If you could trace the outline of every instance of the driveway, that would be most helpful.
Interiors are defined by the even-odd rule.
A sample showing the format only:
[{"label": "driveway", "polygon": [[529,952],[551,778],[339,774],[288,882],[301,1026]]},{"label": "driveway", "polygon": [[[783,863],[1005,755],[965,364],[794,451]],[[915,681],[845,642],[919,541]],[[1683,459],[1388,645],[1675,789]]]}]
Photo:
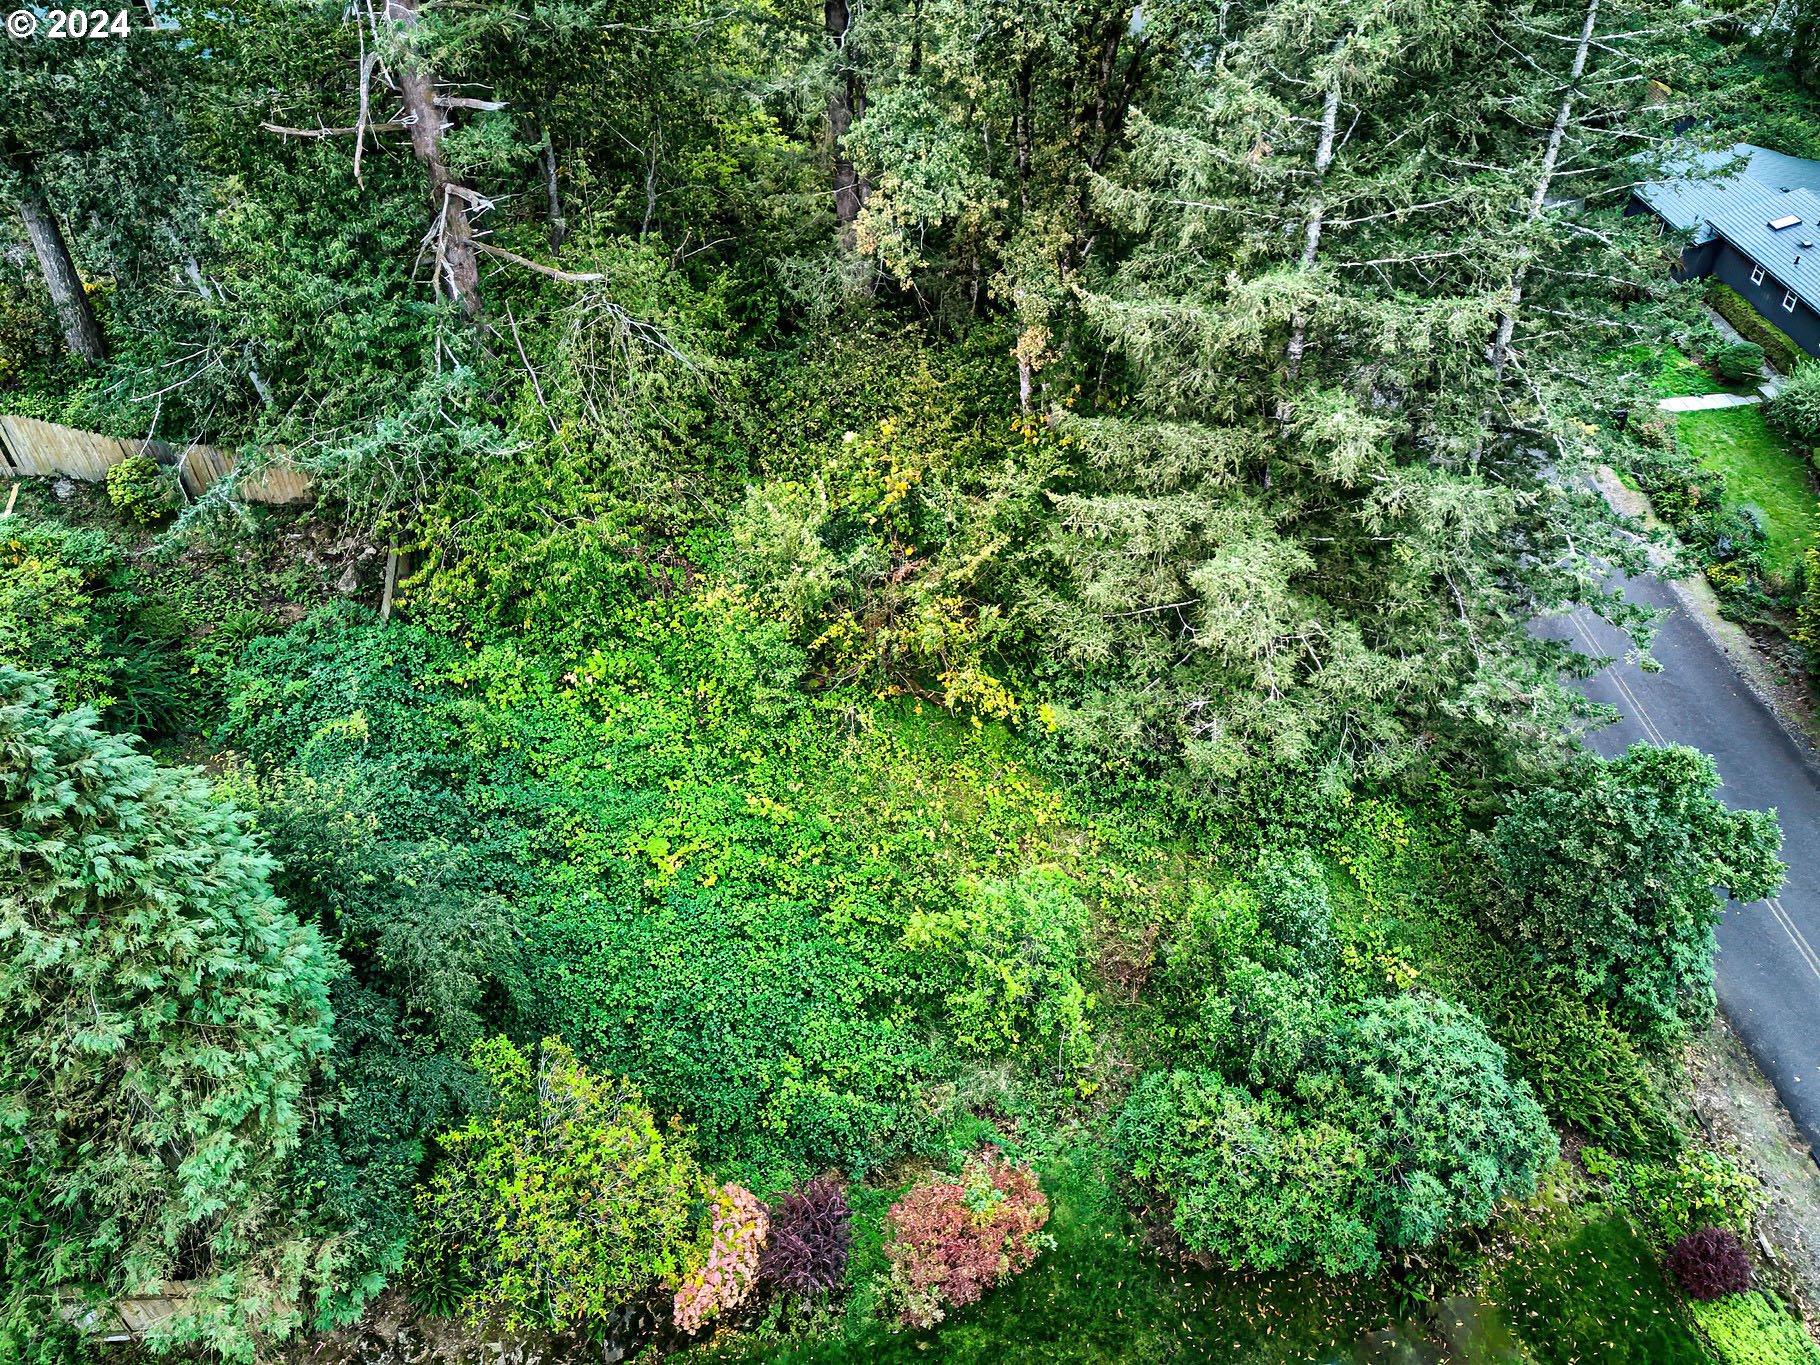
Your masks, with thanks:
[{"label": "driveway", "polygon": [[1653,651],[1663,670],[1650,675],[1625,660],[1626,638],[1587,611],[1550,619],[1539,626],[1543,634],[1573,641],[1582,651],[1617,660],[1580,686],[1588,696],[1617,707],[1622,719],[1588,736],[1589,747],[1609,757],[1634,742],[1689,744],[1713,756],[1723,779],[1721,796],[1732,808],[1775,808],[1780,815],[1788,880],[1777,898],[1746,905],[1729,902],[1718,930],[1717,991],[1721,1008],[1777,1091],[1808,1142],[1820,1153],[1820,770],[1741,680],[1725,653],[1693,619],[1670,586],[1650,576],[1626,583],[1630,598],[1674,612],[1661,623]]}]

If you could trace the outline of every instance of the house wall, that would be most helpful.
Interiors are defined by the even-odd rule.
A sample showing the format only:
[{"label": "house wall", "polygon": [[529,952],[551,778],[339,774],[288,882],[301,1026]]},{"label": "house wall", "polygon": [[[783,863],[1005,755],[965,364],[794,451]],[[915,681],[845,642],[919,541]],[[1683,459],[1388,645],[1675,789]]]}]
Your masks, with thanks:
[{"label": "house wall", "polygon": [[1753,284],[1750,277],[1755,263],[1730,243],[1721,239],[1717,243],[1711,268],[1707,272],[1739,293],[1764,317],[1790,337],[1810,355],[1820,355],[1820,315],[1798,299],[1793,311],[1785,311],[1781,303],[1787,288],[1767,269],[1762,284]]}]

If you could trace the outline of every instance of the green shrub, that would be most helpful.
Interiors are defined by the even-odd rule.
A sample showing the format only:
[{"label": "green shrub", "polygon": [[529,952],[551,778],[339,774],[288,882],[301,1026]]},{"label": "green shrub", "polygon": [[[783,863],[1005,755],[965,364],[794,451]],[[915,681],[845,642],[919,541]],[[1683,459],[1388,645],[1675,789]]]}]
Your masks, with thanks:
[{"label": "green shrub", "polygon": [[973,888],[950,910],[913,911],[903,937],[906,950],[948,968],[947,1012],[961,1047],[980,1054],[1002,1053],[1024,1044],[1042,1044],[1045,1055],[1069,1062],[1082,1060],[1090,1046],[1087,1014],[1092,1003],[1083,980],[1090,913],[1067,877],[1052,869],[1027,869],[1013,878],[983,883]]},{"label": "green shrub", "polygon": [[1503,892],[1489,897],[1488,916],[1511,942],[1527,950],[1544,974],[1612,1004],[1627,1024],[1658,1033],[1672,1032],[1683,1015],[1704,1019],[1712,1010],[1714,936],[1720,905],[1713,888],[1722,885],[1744,902],[1770,894],[1781,884],[1780,833],[1773,813],[1727,810],[1716,797],[1720,777],[1711,759],[1691,748],[1636,745],[1615,760],[1581,759],[1562,771],[1554,783],[1521,793],[1484,845]]},{"label": "green shrub", "polygon": [[[442,1158],[421,1194],[418,1273],[438,1292],[469,1286],[461,1308],[471,1319],[496,1321],[510,1331],[530,1326],[599,1327],[617,1306],[663,1283],[674,1283],[703,1260],[706,1250],[700,1214],[710,1193],[684,1135],[660,1125],[634,1087],[594,1076],[554,1037],[526,1053],[502,1037],[477,1044],[473,1060],[498,1095],[495,1111],[441,1137]],[[610,1206],[598,1207],[603,1190],[612,1190]]]},{"label": "green shrub", "polygon": [[1468,1001],[1478,1010],[1493,1038],[1509,1052],[1511,1071],[1528,1082],[1554,1122],[1579,1130],[1607,1148],[1627,1156],[1669,1156],[1680,1146],[1682,1136],[1667,1109],[1632,1037],[1613,1023],[1606,1005],[1586,999],[1567,984],[1539,979],[1525,970],[1519,959],[1499,944],[1479,943],[1465,987]]},{"label": "green shrub", "polygon": [[1747,340],[1760,346],[1768,362],[1781,374],[1793,374],[1806,353],[1788,336],[1757,312],[1753,306],[1735,291],[1717,280],[1709,280],[1706,295],[1710,306]]},{"label": "green shrub", "polygon": [[250,1361],[256,1338],[295,1327],[304,1268],[322,1251],[271,1196],[291,1183],[291,1161],[312,1120],[310,1087],[330,1042],[329,986],[338,967],[313,928],[303,927],[271,889],[273,861],[242,815],[193,770],[165,768],[96,726],[93,711],[59,712],[46,678],[0,664],[0,867],[0,1012],[7,1042],[0,1052],[0,1095],[6,1096],[0,1179],[0,1252],[12,1273],[0,1293],[0,1331],[36,1296],[55,1285],[107,1299],[163,1280],[191,1279],[195,1292],[156,1332],[169,1341],[205,1344]]},{"label": "green shrub", "polygon": [[13,517],[0,524],[0,662],[51,673],[64,704],[105,703],[108,698],[108,669],[105,661],[104,618],[96,609],[93,597],[117,567],[118,556],[106,538],[96,531],[70,529]]},{"label": "green shrub", "polygon": [[1680,455],[1674,444],[1673,429],[1669,428],[1668,444],[1661,453],[1638,458],[1633,467],[1638,480],[1649,495],[1653,509],[1679,533],[1686,536],[1694,517],[1722,506],[1725,490],[1724,476]]},{"label": "green shrub", "polygon": [[1699,1227],[1716,1227],[1747,1236],[1763,1197],[1760,1185],[1746,1169],[1711,1149],[1688,1149],[1668,1161],[1635,1161],[1612,1158],[1595,1148],[1586,1148],[1583,1158],[1590,1173],[1605,1178],[1612,1197],[1659,1250],[1664,1250],[1689,1231]]},{"label": "green shrub", "polygon": [[1269,1269],[1310,1262],[1333,1274],[1369,1269],[1387,1252],[1431,1246],[1454,1226],[1484,1222],[1499,1197],[1533,1193],[1539,1172],[1555,1159],[1556,1140],[1526,1084],[1506,1076],[1504,1055],[1465,1009],[1429,996],[1407,995],[1368,1002],[1354,1018],[1329,1021],[1333,1040],[1321,1065],[1304,1068],[1290,1093],[1255,1095],[1208,1071],[1175,1070],[1146,1075],[1128,1100],[1117,1123],[1118,1157],[1136,1196],[1191,1250],[1243,1267]]},{"label": "green shrub", "polygon": [[1776,1308],[1762,1293],[1748,1292],[1693,1305],[1692,1313],[1722,1365],[1820,1365],[1820,1348],[1798,1319]]},{"label": "green shrub", "polygon": [[144,455],[134,455],[108,468],[106,476],[106,488],[109,501],[124,516],[142,526],[154,525],[175,511],[180,503],[174,475],[164,469],[153,459]]},{"label": "green shrub", "polygon": [[1187,1250],[1238,1266],[1266,1270],[1307,1263],[1335,1276],[1369,1268],[1378,1260],[1377,1239],[1360,1206],[1367,1155],[1354,1135],[1331,1123],[1305,1120],[1289,1106],[1268,1097],[1260,1099],[1206,1071],[1154,1071],[1142,1079],[1121,1111],[1116,1130],[1119,1158],[1142,1209],[1155,1222],[1166,1223]]},{"label": "green shrub", "polygon": [[1797,368],[1784,384],[1780,392],[1764,406],[1765,420],[1792,443],[1806,450],[1811,460],[1820,449],[1820,360],[1808,360]]},{"label": "green shrub", "polygon": [[1739,382],[1759,376],[1764,360],[1764,351],[1762,345],[1746,340],[1726,343],[1711,353],[1710,359],[1719,377],[1728,382]]},{"label": "green shrub", "polygon": [[1820,657],[1820,548],[1810,547],[1805,551],[1802,566],[1802,591],[1797,607],[1796,641]]}]

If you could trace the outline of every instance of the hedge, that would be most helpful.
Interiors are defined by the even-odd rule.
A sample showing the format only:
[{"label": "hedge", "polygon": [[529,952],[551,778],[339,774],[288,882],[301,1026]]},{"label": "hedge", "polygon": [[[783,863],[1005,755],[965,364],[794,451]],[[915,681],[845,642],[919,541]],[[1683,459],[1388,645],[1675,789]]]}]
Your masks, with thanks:
[{"label": "hedge", "polygon": [[1769,362],[1776,370],[1785,375],[1792,373],[1798,362],[1805,358],[1805,352],[1787,335],[1758,313],[1752,305],[1734,290],[1715,279],[1709,280],[1706,295],[1708,304],[1746,339],[1762,347]]}]

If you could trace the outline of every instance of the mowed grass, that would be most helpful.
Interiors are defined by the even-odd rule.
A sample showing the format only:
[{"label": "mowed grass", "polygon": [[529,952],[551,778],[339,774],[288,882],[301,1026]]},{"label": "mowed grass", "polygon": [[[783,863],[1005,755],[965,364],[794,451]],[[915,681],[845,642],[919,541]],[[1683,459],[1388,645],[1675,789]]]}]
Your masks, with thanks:
[{"label": "mowed grass", "polygon": [[1729,505],[1754,507],[1761,512],[1769,539],[1766,561],[1770,570],[1780,576],[1791,573],[1820,533],[1820,510],[1805,461],[1768,427],[1758,406],[1690,412],[1680,415],[1677,429],[1680,446],[1704,467],[1724,474]]},{"label": "mowed grass", "polygon": [[1624,380],[1641,386],[1648,396],[1655,398],[1702,395],[1725,391],[1724,387],[1715,381],[1700,364],[1673,346],[1661,347],[1639,344],[1608,352],[1604,362]]}]

